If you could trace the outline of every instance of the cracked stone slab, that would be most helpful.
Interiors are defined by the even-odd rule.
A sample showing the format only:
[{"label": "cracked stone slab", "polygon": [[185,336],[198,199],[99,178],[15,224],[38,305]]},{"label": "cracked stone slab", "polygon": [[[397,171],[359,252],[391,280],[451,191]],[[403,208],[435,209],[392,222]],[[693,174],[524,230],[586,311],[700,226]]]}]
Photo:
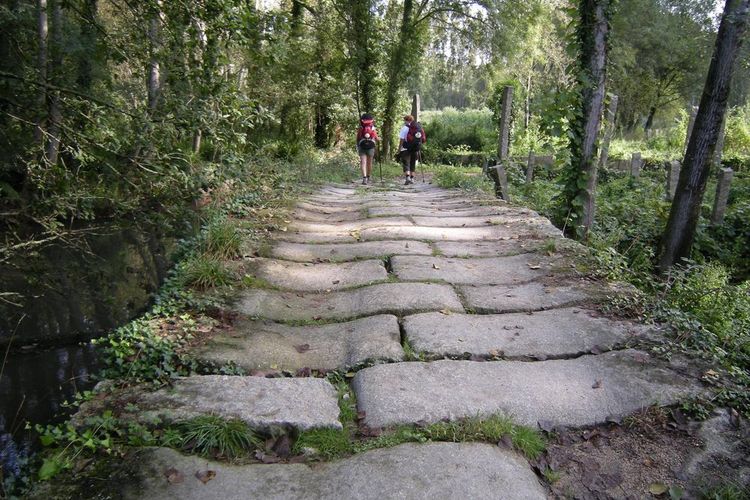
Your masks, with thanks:
[{"label": "cracked stone slab", "polygon": [[362,211],[349,211],[333,213],[328,214],[316,211],[313,211],[298,207],[292,211],[291,215],[292,219],[310,222],[326,222],[330,223],[355,221],[360,220],[366,220],[366,218]]},{"label": "cracked stone slab", "polygon": [[458,258],[477,257],[494,257],[509,256],[538,251],[545,245],[545,241],[536,239],[513,239],[488,242],[445,242],[447,241],[434,242],[433,245],[439,254],[448,257]]},{"label": "cracked stone slab", "polygon": [[362,219],[357,221],[335,222],[324,223],[322,222],[294,222],[288,226],[288,230],[303,232],[328,232],[361,230],[365,228],[376,227],[403,226],[411,226],[415,225],[405,217],[393,217],[391,218],[382,218]]},{"label": "cracked stone slab", "polygon": [[512,213],[514,214],[496,215],[472,216],[461,216],[445,217],[440,214],[433,216],[416,216],[412,217],[416,225],[430,227],[475,227],[504,226],[508,227],[512,224],[526,223],[542,225],[543,224],[549,224],[549,222],[535,215],[528,215],[520,213]]},{"label": "cracked stone slab", "polygon": [[418,226],[410,227],[391,227],[369,228],[361,231],[361,238],[365,240],[388,239],[413,239],[425,241],[485,241],[510,239],[522,236],[527,237],[541,237],[553,235],[557,236],[560,231],[550,231],[546,224],[525,224],[507,227],[503,226],[496,226],[469,228],[448,228]]},{"label": "cracked stone slab", "polygon": [[203,375],[173,379],[171,386],[152,391],[145,387],[130,387],[122,394],[114,394],[119,404],[106,399],[90,401],[81,406],[80,414],[95,412],[98,406],[123,408],[119,418],[148,424],[158,422],[177,422],[207,415],[216,415],[226,419],[239,419],[255,430],[266,430],[280,427],[304,430],[316,428],[341,429],[337,393],[334,387],[326,380],[317,378],[271,378],[244,376]]},{"label": "cracked stone slab", "polygon": [[368,360],[378,360],[401,361],[404,355],[400,342],[400,333],[397,318],[391,315],[377,315],[348,322],[316,326],[289,326],[267,321],[244,321],[236,325],[232,331],[213,338],[198,354],[198,358],[221,365],[231,362],[244,369],[296,371],[302,368],[322,369],[329,370],[350,367]]},{"label": "cracked stone slab", "polygon": [[345,291],[310,294],[256,289],[243,291],[233,309],[242,314],[279,321],[340,320],[376,314],[404,314],[444,309],[456,312],[465,312],[453,288],[447,285],[426,283],[383,283]]},{"label": "cracked stone slab", "polygon": [[381,260],[369,260],[345,263],[300,263],[271,259],[257,258],[247,259],[249,273],[279,288],[291,290],[308,291],[335,290],[364,285],[377,281],[387,280],[388,274]]},{"label": "cracked stone slab", "polygon": [[652,331],[640,325],[593,316],[590,312],[577,308],[566,308],[538,312],[492,315],[478,315],[426,313],[405,317],[404,328],[408,339],[415,351],[440,356],[460,356],[467,354],[490,357],[543,359],[569,357],[592,352],[608,351],[651,335]]},{"label": "cracked stone slab", "polygon": [[357,204],[350,204],[346,206],[334,206],[326,204],[316,204],[304,201],[299,201],[295,204],[296,209],[301,209],[306,211],[324,215],[335,216],[343,214],[355,214],[359,217],[365,207],[362,207]]},{"label": "cracked stone slab", "polygon": [[537,281],[520,285],[497,285],[461,286],[459,289],[469,308],[480,314],[499,313],[526,312],[565,307],[599,300],[604,296],[604,291],[587,284],[577,283],[551,284],[544,284]]},{"label": "cracked stone slab", "polygon": [[464,259],[443,257],[399,256],[393,257],[391,261],[392,270],[399,279],[414,281],[439,280],[454,284],[496,285],[528,282],[543,277],[560,268],[559,259],[531,253],[505,257],[471,258]]},{"label": "cracked stone slab", "polygon": [[432,255],[432,248],[427,243],[416,241],[381,241],[335,244],[309,244],[278,241],[272,250],[272,256],[277,258],[301,262],[322,261],[340,262],[366,258],[375,258],[392,255]]},{"label": "cracked stone slab", "polygon": [[[119,473],[111,479],[113,491],[121,491],[124,498],[152,500],[172,499],[187,500],[220,499],[224,500],[265,499],[291,500],[324,499],[346,499],[379,500],[384,498],[433,499],[546,499],[546,493],[526,461],[513,452],[494,445],[481,443],[409,443],[390,448],[376,449],[341,460],[309,466],[305,464],[255,464],[240,466],[182,454],[169,448],[142,448],[129,457]],[[196,475],[196,471],[212,471],[216,474],[205,485]],[[170,471],[179,481],[167,481],[164,471]]]},{"label": "cracked stone slab", "polygon": [[603,423],[609,418],[621,418],[653,404],[668,405],[703,392],[698,382],[671,370],[667,364],[652,358],[644,352],[629,350],[585,356],[574,359],[531,362],[517,361],[478,362],[442,360],[429,363],[414,362],[379,365],[359,371],[353,381],[359,411],[365,412],[364,425],[373,428],[388,427],[402,424],[427,423],[500,413],[511,416],[517,423],[536,427],[538,422],[548,422],[555,426],[578,427]]},{"label": "cracked stone slab", "polygon": [[424,207],[412,207],[405,211],[402,207],[398,206],[374,207],[368,209],[368,213],[370,217],[377,217],[403,215],[405,214],[414,217],[456,217],[491,216],[517,213],[515,211],[511,211],[504,207],[490,206],[478,206],[471,205],[461,208],[443,208],[438,206]]}]

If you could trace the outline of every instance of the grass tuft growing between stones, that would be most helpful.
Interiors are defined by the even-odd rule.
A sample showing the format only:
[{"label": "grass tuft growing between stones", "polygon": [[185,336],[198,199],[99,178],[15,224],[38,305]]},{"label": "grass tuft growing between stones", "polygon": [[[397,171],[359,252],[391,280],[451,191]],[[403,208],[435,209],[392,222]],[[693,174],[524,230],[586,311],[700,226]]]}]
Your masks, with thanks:
[{"label": "grass tuft growing between stones", "polygon": [[263,441],[248,427],[246,423],[239,420],[226,420],[220,417],[208,415],[195,418],[179,424],[177,428],[181,442],[181,447],[195,453],[205,456],[220,456],[230,458],[235,458],[246,454],[250,450],[263,447]]},{"label": "grass tuft growing between stones", "polygon": [[232,280],[231,274],[220,260],[215,258],[204,256],[195,256],[187,261],[180,267],[178,271],[185,285],[194,287],[199,290],[205,290],[230,284]]},{"label": "grass tuft growing between stones", "polygon": [[231,259],[239,257],[243,238],[242,233],[236,223],[229,219],[225,219],[216,221],[208,225],[205,230],[203,244],[203,248],[204,254],[219,259]]}]

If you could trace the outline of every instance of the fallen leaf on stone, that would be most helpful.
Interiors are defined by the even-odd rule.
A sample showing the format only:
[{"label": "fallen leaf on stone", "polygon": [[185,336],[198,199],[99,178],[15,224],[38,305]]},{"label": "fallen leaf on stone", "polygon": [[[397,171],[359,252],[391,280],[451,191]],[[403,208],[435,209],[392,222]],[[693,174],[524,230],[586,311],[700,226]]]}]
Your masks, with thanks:
[{"label": "fallen leaf on stone", "polygon": [[332,284],[339,284],[340,282],[340,280],[334,280],[333,279]]},{"label": "fallen leaf on stone", "polygon": [[438,265],[433,263],[432,265],[433,269],[439,270],[441,268]]},{"label": "fallen leaf on stone", "polygon": [[409,248],[409,244],[407,242],[405,245],[405,248]]},{"label": "fallen leaf on stone", "polygon": [[316,321],[320,320],[323,318],[320,316],[313,316],[313,318],[312,319]]},{"label": "fallen leaf on stone", "polygon": [[602,385],[602,381],[599,379],[597,379],[592,386],[592,388],[597,389],[601,387]]},{"label": "fallen leaf on stone", "polygon": [[200,480],[203,484],[205,484],[211,480],[216,477],[216,472],[212,470],[206,470],[204,471],[198,471],[195,473],[195,477]]},{"label": "fallen leaf on stone", "polygon": [[537,265],[533,265],[529,264],[528,267],[533,270],[536,270],[541,268],[541,266]]},{"label": "fallen leaf on stone", "polygon": [[657,496],[667,493],[668,489],[668,488],[665,484],[661,483],[652,483],[649,487],[649,491],[652,495]]},{"label": "fallen leaf on stone", "polygon": [[310,350],[310,345],[308,344],[299,344],[301,345],[296,345],[294,346],[295,350],[299,353],[304,353]]},{"label": "fallen leaf on stone", "polygon": [[453,313],[449,310],[447,309],[443,309],[439,311],[439,312],[444,315],[449,315]]},{"label": "fallen leaf on stone", "polygon": [[184,477],[181,472],[174,468],[168,468],[164,473],[165,477],[170,484],[176,484],[180,483],[184,481]]},{"label": "fallen leaf on stone", "polygon": [[305,367],[298,369],[295,374],[296,377],[311,377],[312,375],[312,371],[310,367]]}]

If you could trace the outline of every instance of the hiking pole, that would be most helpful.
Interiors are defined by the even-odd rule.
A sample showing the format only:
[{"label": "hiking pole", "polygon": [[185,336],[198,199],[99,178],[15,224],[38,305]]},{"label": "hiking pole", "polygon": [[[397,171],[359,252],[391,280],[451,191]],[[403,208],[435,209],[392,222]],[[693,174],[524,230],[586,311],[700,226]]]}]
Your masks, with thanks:
[{"label": "hiking pole", "polygon": [[382,164],[381,156],[381,152],[378,151],[377,154],[378,163],[379,167],[380,177],[381,184],[383,183]]},{"label": "hiking pole", "polygon": [[422,174],[422,182],[425,183],[424,167],[422,164],[421,154],[421,150],[417,152],[418,157],[418,161],[420,165],[420,169]]}]

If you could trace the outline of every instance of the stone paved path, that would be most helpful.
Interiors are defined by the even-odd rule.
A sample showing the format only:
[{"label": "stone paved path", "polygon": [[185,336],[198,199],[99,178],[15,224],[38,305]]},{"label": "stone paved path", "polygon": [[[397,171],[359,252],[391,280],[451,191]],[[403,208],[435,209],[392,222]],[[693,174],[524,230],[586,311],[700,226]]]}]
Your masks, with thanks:
[{"label": "stone paved path", "polygon": [[[385,428],[400,424],[420,424],[502,413],[525,425],[584,426],[620,418],[653,404],[666,405],[703,391],[698,381],[638,348],[640,341],[659,341],[658,329],[602,317],[596,307],[618,288],[586,279],[576,270],[577,245],[566,240],[548,221],[527,209],[476,202],[458,193],[420,183],[384,190],[343,185],[326,187],[296,204],[288,231],[279,233],[268,258],[249,259],[247,268],[257,286],[241,292],[233,307],[240,317],[232,331],[214,339],[200,351],[203,358],[216,363],[232,362],[249,370],[278,370],[291,375],[304,373],[305,368],[355,370],[352,383],[363,428]],[[312,467],[302,464],[228,466],[162,449],[145,451],[133,460],[140,464],[140,479],[125,494],[130,498],[545,498],[546,490],[523,457],[491,444],[427,443],[375,450],[343,460]],[[257,429],[278,425],[293,429],[340,428],[335,388],[322,378],[206,377],[182,379],[172,388],[132,397],[140,418],[157,416],[168,419],[204,413],[240,418]],[[185,481],[169,484],[162,473],[167,466],[184,471]],[[217,476],[204,486],[192,472],[209,467]]]}]

